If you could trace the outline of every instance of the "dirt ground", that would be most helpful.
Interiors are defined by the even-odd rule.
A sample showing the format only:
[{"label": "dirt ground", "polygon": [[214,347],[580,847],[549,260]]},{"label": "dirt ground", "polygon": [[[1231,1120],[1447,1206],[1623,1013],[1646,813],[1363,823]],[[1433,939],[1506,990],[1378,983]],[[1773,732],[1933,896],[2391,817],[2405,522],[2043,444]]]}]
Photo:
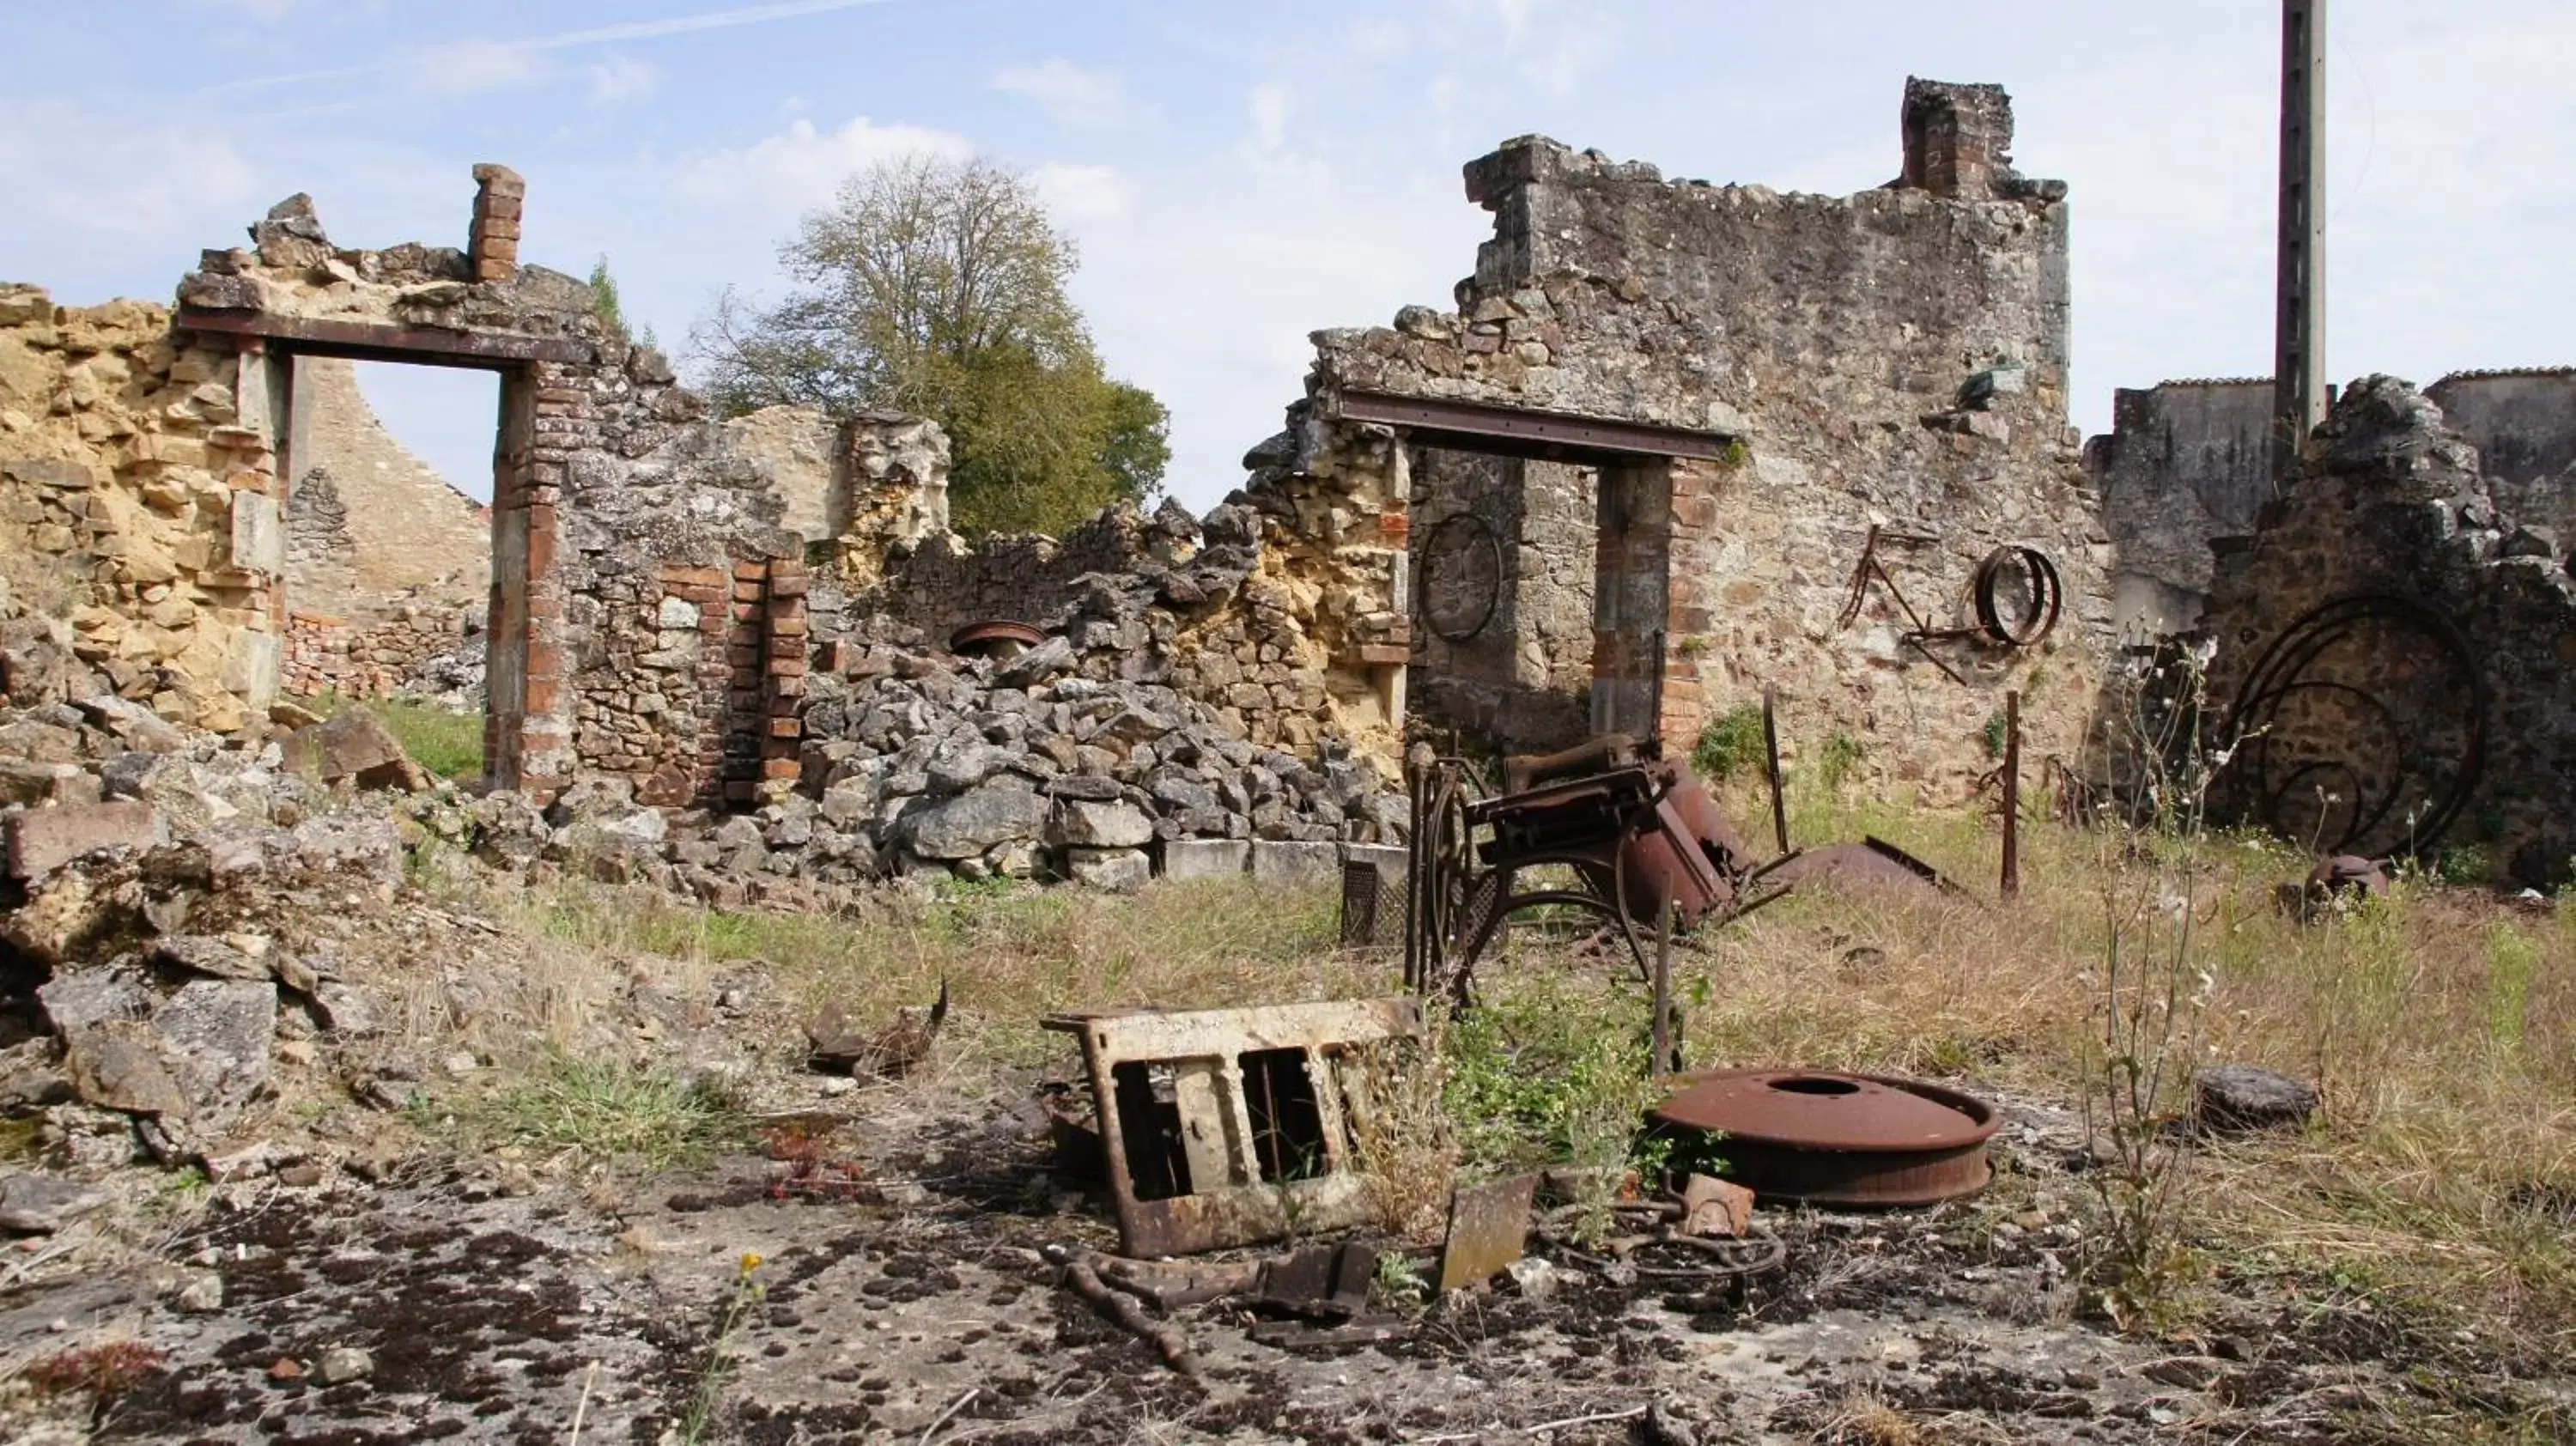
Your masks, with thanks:
[{"label": "dirt ground", "polygon": [[[0,1351],[15,1359],[113,1329],[158,1354],[91,1411],[78,1393],[14,1402],[16,1439],[324,1443],[682,1441],[714,1339],[748,1263],[760,1293],[741,1313],[702,1439],[754,1442],[1623,1441],[2298,1441],[2549,1439],[2576,1405],[2569,1368],[2423,1319],[2391,1320],[2325,1282],[2286,1276],[2218,1280],[2202,1316],[2172,1340],[2126,1338],[2081,1315],[2070,1271],[2088,1157],[2076,1119],[2043,1101],[2005,1097],[1996,1184],[1972,1202],[1879,1215],[1764,1208],[1757,1220],[1786,1241],[1784,1266],[1750,1281],[1606,1270],[1557,1250],[1546,1286],[1457,1293],[1415,1312],[1391,1339],[1353,1347],[1288,1351],[1253,1343],[1243,1312],[1217,1304],[1175,1314],[1202,1367],[1186,1379],[1054,1281],[1040,1247],[1066,1241],[1115,1248],[1108,1211],[1057,1170],[1032,1111],[923,1113],[917,1092],[869,1090],[814,1094],[800,1129],[849,1143],[850,1186],[782,1188],[774,1162],[747,1154],[623,1187],[542,1185],[530,1170],[421,1155],[377,1175],[224,1186],[146,1262],[25,1282],[0,1293]],[[333,1352],[364,1351],[364,1370],[333,1381]]]}]

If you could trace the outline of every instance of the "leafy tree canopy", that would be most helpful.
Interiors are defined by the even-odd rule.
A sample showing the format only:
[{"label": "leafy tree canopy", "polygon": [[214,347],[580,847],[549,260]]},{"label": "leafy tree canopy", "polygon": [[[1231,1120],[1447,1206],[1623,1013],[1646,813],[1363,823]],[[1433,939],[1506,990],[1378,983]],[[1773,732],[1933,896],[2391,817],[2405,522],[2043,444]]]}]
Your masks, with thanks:
[{"label": "leafy tree canopy", "polygon": [[1149,391],[1108,377],[1066,288],[1077,264],[1073,244],[1055,229],[1027,178],[981,159],[958,161],[915,156],[882,164],[843,183],[832,206],[807,214],[779,254],[793,287],[775,307],[759,308],[729,288],[692,338],[710,399],[725,416],[783,403],[816,406],[839,416],[874,408],[923,414],[938,420],[952,437],[951,513],[960,531],[1062,531],[1116,500],[1150,501],[1168,463],[1168,413]]}]

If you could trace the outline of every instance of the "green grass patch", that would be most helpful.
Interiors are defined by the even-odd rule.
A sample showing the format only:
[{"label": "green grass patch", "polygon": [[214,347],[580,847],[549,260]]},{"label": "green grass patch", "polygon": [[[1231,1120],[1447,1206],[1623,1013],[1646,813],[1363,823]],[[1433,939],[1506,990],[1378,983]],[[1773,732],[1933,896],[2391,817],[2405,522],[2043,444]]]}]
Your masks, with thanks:
[{"label": "green grass patch", "polygon": [[744,1136],[746,1123],[735,1103],[720,1090],[663,1071],[640,1069],[620,1061],[585,1060],[558,1054],[549,1057],[534,1077],[458,1109],[459,1123],[486,1145],[514,1144],[543,1154],[577,1150],[586,1159],[616,1168],[650,1172],[703,1164],[720,1147]]},{"label": "green grass patch", "polygon": [[435,776],[451,780],[474,778],[482,775],[485,719],[481,712],[457,712],[410,699],[350,700],[332,692],[301,701],[326,719],[354,708],[370,713],[382,721],[416,763]]}]

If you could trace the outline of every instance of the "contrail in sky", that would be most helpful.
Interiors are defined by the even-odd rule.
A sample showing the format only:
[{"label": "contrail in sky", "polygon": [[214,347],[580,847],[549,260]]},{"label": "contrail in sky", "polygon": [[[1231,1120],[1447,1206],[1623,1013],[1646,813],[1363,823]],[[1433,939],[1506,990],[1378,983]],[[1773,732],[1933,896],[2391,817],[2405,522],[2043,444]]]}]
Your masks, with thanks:
[{"label": "contrail in sky", "polygon": [[[821,13],[889,3],[894,0],[775,0],[771,3],[616,24],[511,40],[472,39],[461,43],[499,51],[540,52],[767,23]],[[391,70],[442,47],[418,47],[394,58],[363,65],[244,78],[206,88],[207,94],[271,88],[311,81],[351,78]]]}]

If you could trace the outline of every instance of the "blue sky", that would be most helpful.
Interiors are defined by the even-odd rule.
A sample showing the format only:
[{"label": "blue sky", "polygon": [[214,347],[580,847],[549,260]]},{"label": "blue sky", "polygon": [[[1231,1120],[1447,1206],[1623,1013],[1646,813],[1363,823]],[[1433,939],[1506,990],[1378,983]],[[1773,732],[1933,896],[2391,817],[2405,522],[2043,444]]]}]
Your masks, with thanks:
[{"label": "blue sky", "polygon": [[[724,284],[775,294],[775,242],[850,171],[898,151],[983,152],[1030,171],[1083,251],[1076,291],[1111,369],[1160,393],[1174,411],[1173,492],[1202,508],[1240,482],[1237,460],[1299,393],[1313,328],[1382,322],[1403,302],[1445,304],[1488,224],[1460,193],[1458,166],[1505,137],[1536,131],[1693,177],[1838,193],[1881,183],[1896,170],[1898,93],[1907,74],[2006,84],[2016,98],[2021,169],[2072,185],[2077,422],[2105,426],[2113,386],[2268,370],[2277,6],[2265,0],[1994,0],[1966,9],[1898,1],[1310,0],[1292,7],[1149,0],[537,0],[391,4],[389,0],[3,0],[12,34],[11,83],[0,95],[0,278],[47,284],[62,302],[167,296],[200,247],[232,245],[273,200],[304,189],[341,245],[463,239],[473,162],[503,160],[528,177],[525,259],[578,273],[606,254],[634,315],[676,350]],[[2576,281],[2561,258],[2576,227],[2576,93],[2563,80],[2576,14],[2563,0],[2483,0],[2475,6],[2335,0],[2330,51],[2330,375],[2387,369],[2423,382],[2454,368],[2575,362]],[[372,368],[366,385],[395,431],[468,490],[485,491],[493,406],[488,378]]]}]

